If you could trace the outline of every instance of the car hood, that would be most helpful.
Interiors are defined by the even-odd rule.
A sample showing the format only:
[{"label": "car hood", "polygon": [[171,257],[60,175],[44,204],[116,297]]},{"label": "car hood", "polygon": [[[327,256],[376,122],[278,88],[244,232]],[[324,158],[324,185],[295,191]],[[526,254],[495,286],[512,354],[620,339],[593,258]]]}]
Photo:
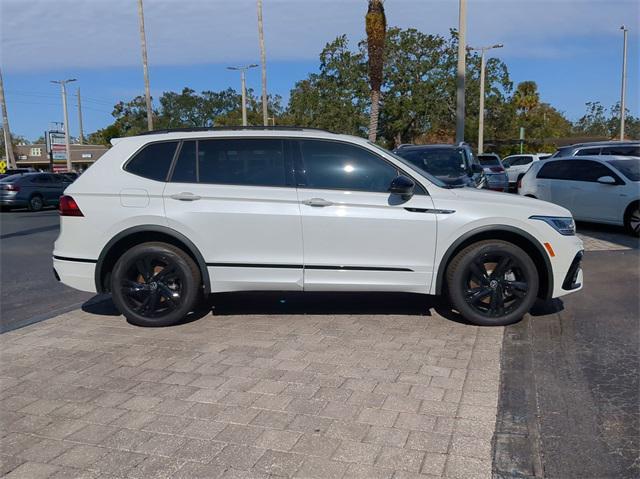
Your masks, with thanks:
[{"label": "car hood", "polygon": [[458,199],[463,201],[481,205],[490,211],[511,210],[515,208],[522,211],[523,215],[529,216],[534,215],[566,217],[572,217],[571,212],[565,208],[552,203],[528,197],[482,189],[464,188],[448,190]]}]

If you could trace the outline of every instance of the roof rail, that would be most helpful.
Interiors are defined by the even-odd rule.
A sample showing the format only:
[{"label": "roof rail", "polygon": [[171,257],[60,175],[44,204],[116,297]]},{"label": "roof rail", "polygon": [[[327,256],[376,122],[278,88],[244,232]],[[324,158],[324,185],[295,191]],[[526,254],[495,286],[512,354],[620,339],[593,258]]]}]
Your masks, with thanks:
[{"label": "roof rail", "polygon": [[288,126],[220,126],[218,127],[197,127],[175,128],[155,130],[139,133],[138,136],[179,132],[195,132],[218,131],[235,131],[239,130],[260,131],[303,131],[308,130],[319,131],[329,133],[334,133],[324,129],[308,127]]}]

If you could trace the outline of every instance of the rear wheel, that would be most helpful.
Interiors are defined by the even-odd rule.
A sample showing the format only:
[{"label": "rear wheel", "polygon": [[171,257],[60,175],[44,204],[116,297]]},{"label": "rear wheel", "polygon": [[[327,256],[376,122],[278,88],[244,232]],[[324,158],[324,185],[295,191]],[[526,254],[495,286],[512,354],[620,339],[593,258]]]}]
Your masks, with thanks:
[{"label": "rear wheel", "polygon": [[452,304],[466,320],[479,325],[506,325],[518,321],[532,306],[536,298],[539,282],[537,270],[531,258],[520,248],[510,243],[499,240],[487,240],[470,245],[459,252],[447,267],[447,286]]},{"label": "rear wheel", "polygon": [[640,203],[635,203],[629,207],[625,216],[625,227],[629,233],[635,236],[640,236]]},{"label": "rear wheel", "polygon": [[145,243],[133,247],[121,256],[114,267],[111,278],[111,289],[115,305],[130,323],[141,326],[169,326],[180,322],[197,306],[201,282],[200,271],[190,256],[175,246],[163,243]]},{"label": "rear wheel", "polygon": [[30,211],[39,211],[43,208],[44,204],[44,202],[43,198],[39,195],[33,195],[29,200],[29,202],[28,207]]}]

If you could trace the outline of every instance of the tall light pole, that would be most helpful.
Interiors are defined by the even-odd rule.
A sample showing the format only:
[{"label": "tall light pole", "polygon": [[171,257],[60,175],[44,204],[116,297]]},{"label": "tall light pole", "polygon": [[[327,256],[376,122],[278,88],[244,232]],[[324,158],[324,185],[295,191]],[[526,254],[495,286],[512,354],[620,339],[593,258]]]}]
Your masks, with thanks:
[{"label": "tall light pole", "polygon": [[626,85],[626,76],[627,54],[627,35],[628,29],[623,24],[620,28],[623,32],[623,51],[622,74],[621,91],[620,114],[620,140],[624,142],[625,118],[625,107]]},{"label": "tall light pole", "polygon": [[499,44],[476,48],[468,46],[467,51],[481,51],[480,85],[479,110],[478,133],[478,143],[477,154],[483,154],[483,141],[484,119],[485,82],[485,75],[486,63],[485,52],[491,49],[498,48],[502,48],[504,44]]},{"label": "tall light pole", "polygon": [[7,159],[7,166],[10,168],[16,168],[15,158],[13,153],[11,137],[4,93],[3,83],[1,69],[0,72],[0,101],[2,112],[2,118],[3,134],[4,138],[5,148]]},{"label": "tall light pole", "polygon": [[466,0],[459,0],[459,16],[458,39],[457,77],[456,108],[456,143],[464,142],[465,108],[465,80],[466,58]]},{"label": "tall light pole", "polygon": [[66,88],[66,84],[72,82],[76,81],[76,79],[68,79],[64,80],[60,80],[52,81],[50,82],[56,84],[61,84],[62,102],[63,106],[64,122],[65,144],[66,153],[67,171],[72,171],[71,152],[69,130],[69,125],[67,103]]},{"label": "tall light pole", "polygon": [[263,123],[264,126],[268,126],[268,110],[267,87],[266,57],[264,40],[262,0],[257,0],[258,31],[259,35],[259,43],[261,54],[262,76],[262,101]]},{"label": "tall light pole", "polygon": [[242,114],[242,126],[247,126],[247,120],[246,97],[246,79],[245,74],[248,69],[254,68],[260,66],[257,64],[252,64],[244,66],[233,66],[227,67],[228,70],[239,71],[241,72],[241,80]]},{"label": "tall light pole", "polygon": [[143,67],[145,87],[145,96],[147,115],[147,123],[149,131],[153,130],[153,114],[151,100],[149,81],[147,52],[145,28],[144,25],[144,19],[143,4],[142,0],[138,0],[138,12],[141,44]]},{"label": "tall light pole", "polygon": [[77,106],[78,110],[79,130],[79,143],[81,146],[84,142],[83,131],[83,122],[81,105],[81,101],[80,88],[78,88],[77,91]]}]

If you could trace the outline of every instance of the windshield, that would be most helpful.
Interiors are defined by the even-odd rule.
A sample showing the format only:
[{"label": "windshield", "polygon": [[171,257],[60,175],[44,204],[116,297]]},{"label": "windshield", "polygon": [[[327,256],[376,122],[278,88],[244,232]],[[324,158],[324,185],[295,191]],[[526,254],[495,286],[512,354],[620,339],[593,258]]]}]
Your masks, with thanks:
[{"label": "windshield", "polygon": [[494,156],[485,156],[479,155],[478,158],[482,166],[500,166],[500,162],[498,158]]},{"label": "windshield", "polygon": [[607,164],[608,163],[615,168],[631,181],[640,181],[640,159],[626,159],[624,160],[607,160]]},{"label": "windshield", "polygon": [[[416,168],[416,165],[404,158],[372,142],[367,142],[372,146],[386,154],[389,155],[404,164],[412,168]],[[445,188],[449,187],[448,185],[428,172],[419,167],[417,167],[420,171],[420,173],[424,176],[431,182],[437,186]]]},{"label": "windshield", "polygon": [[399,152],[399,155],[403,157],[408,163],[424,172],[428,173],[442,179],[456,179],[461,177],[467,175],[465,159],[465,151],[461,148],[422,148],[420,149],[413,149]]}]

